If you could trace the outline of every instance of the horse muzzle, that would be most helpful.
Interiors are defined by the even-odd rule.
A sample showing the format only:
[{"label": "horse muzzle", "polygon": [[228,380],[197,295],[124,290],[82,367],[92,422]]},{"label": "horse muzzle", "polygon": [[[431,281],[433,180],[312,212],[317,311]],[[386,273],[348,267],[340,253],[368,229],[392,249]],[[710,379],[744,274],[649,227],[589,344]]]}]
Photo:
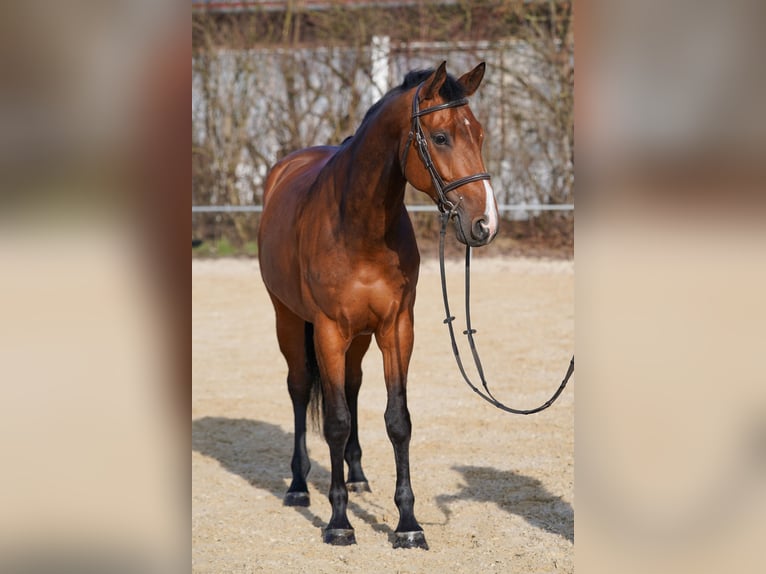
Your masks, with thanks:
[{"label": "horse muzzle", "polygon": [[483,194],[477,193],[475,187],[471,196],[458,196],[452,210],[455,216],[456,234],[459,241],[472,247],[479,247],[489,244],[497,234],[499,223],[499,216],[492,186],[485,178],[481,183],[483,184]]},{"label": "horse muzzle", "polygon": [[486,215],[482,215],[472,218],[463,213],[458,209],[454,218],[457,239],[462,243],[474,247],[479,247],[489,244],[495,237],[497,233],[497,225],[492,225],[492,221]]}]

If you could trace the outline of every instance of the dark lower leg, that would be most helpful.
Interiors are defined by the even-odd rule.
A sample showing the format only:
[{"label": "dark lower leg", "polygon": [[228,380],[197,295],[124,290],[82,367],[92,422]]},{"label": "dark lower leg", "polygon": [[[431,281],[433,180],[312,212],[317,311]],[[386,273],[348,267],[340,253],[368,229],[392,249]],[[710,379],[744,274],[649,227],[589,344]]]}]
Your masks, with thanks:
[{"label": "dark lower leg", "polygon": [[310,398],[312,381],[306,365],[306,334],[307,330],[305,321],[295,315],[276,298],[272,296],[277,322],[277,334],[280,350],[286,359],[288,367],[287,385],[294,411],[294,439],[293,456],[291,461],[292,481],[284,500],[285,505],[294,506],[308,506],[309,500],[306,480],[310,467],[305,438],[306,430],[306,414]]},{"label": "dark lower leg", "polygon": [[351,418],[351,429],[344,456],[348,467],[348,476],[347,481],[349,490],[358,491],[369,491],[369,485],[362,469],[361,461],[362,451],[359,440],[357,408],[358,396],[362,381],[362,372],[361,365],[363,358],[369,347],[371,339],[370,335],[362,335],[353,340],[346,354],[346,372],[345,391]]},{"label": "dark lower leg", "polygon": [[[326,400],[326,405],[324,429],[325,437],[330,449],[331,469],[331,482],[329,494],[329,498],[332,508],[332,515],[327,527],[327,531],[352,530],[347,514],[348,493],[344,479],[344,454],[350,431],[350,414],[344,400],[341,404],[333,404]],[[326,542],[332,542],[326,534]]]},{"label": "dark lower leg", "polygon": [[397,473],[396,489],[394,499],[399,510],[400,520],[395,532],[405,532],[422,531],[421,527],[416,520],[414,514],[414,496],[411,486],[409,466],[409,445],[411,434],[411,424],[404,391],[400,389],[389,393],[388,403],[385,414],[386,428],[394,450]]},{"label": "dark lower leg", "polygon": [[307,384],[302,385],[288,377],[288,384],[293,405],[294,417],[294,441],[293,456],[291,462],[292,480],[284,500],[285,505],[292,506],[308,506],[310,502],[307,485],[307,477],[311,466],[306,445],[306,417],[309,394],[307,390]]},{"label": "dark lower leg", "polygon": [[345,472],[344,455],[351,431],[351,416],[345,392],[346,372],[346,353],[349,343],[339,335],[340,331],[335,323],[320,317],[320,321],[315,322],[315,342],[318,362],[321,373],[324,402],[324,434],[329,447],[331,464],[331,480],[329,498],[332,508],[332,514],[324,533],[324,541],[331,544],[342,545],[355,543],[353,530],[347,516],[348,493],[344,478]]},{"label": "dark lower leg", "polygon": [[362,469],[361,460],[362,452],[359,440],[358,432],[357,401],[358,386],[357,392],[348,396],[351,424],[350,432],[344,455],[345,460],[348,465],[348,477],[347,482],[351,484],[351,489],[356,490],[364,490],[369,491],[366,478]]},{"label": "dark lower leg", "polygon": [[292,479],[288,492],[308,492],[306,480],[311,466],[307,451],[306,442],[306,405],[294,405],[294,424],[295,432],[293,456],[291,461]]}]

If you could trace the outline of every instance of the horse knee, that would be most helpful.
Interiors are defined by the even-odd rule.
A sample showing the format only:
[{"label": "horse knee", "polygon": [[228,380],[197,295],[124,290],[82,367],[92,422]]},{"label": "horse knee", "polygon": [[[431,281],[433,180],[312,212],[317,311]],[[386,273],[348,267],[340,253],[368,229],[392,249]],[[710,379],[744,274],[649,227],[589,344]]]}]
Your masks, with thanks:
[{"label": "horse knee", "polygon": [[395,442],[401,442],[410,438],[411,434],[411,422],[409,413],[406,407],[397,409],[393,408],[387,408],[384,416],[387,432],[390,439]]},{"label": "horse knee", "polygon": [[351,425],[350,415],[348,412],[325,414],[324,429],[325,438],[330,445],[341,443],[345,446],[350,435]]}]

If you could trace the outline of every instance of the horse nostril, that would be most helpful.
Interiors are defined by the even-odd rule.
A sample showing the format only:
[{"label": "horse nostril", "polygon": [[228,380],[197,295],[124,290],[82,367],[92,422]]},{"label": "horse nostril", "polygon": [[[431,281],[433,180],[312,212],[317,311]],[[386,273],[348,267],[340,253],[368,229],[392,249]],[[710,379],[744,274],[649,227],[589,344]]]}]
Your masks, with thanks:
[{"label": "horse nostril", "polygon": [[483,217],[478,218],[474,219],[471,230],[474,238],[479,241],[483,241],[487,239],[490,233],[490,229],[489,226]]}]

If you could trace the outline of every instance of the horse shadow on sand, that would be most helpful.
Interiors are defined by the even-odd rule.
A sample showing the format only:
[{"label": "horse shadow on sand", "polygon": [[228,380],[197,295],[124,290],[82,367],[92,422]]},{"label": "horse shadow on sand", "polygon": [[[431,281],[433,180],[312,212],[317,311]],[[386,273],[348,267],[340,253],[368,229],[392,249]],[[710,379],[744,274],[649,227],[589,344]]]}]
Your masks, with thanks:
[{"label": "horse shadow on sand", "polygon": [[[294,435],[273,424],[257,420],[220,417],[204,417],[192,421],[192,447],[194,451],[218,461],[224,469],[243,478],[251,485],[269,492],[279,500],[283,499],[289,480]],[[452,513],[449,506],[458,501],[490,502],[509,513],[518,515],[534,526],[574,541],[574,517],[571,505],[546,490],[539,480],[510,471],[501,471],[490,467],[456,466],[452,468],[462,474],[465,483],[456,494],[438,495],[435,500],[448,522]],[[350,493],[348,509],[351,514],[371,526],[373,530],[386,534],[392,542],[396,535],[389,525],[379,522],[375,515],[364,508],[354,499],[358,494]],[[301,515],[315,527],[324,528],[328,522],[311,510],[318,507],[320,513],[329,515],[329,505],[324,498],[318,501],[314,497],[311,507],[285,507],[285,511],[293,510]],[[328,493],[330,484],[330,471],[311,457],[311,471],[307,480],[321,493]],[[365,504],[377,505],[366,499]],[[381,516],[385,510],[377,508]]]},{"label": "horse shadow on sand", "polygon": [[[294,435],[271,423],[248,419],[234,419],[223,417],[204,417],[192,421],[192,449],[207,457],[215,459],[228,471],[238,475],[257,488],[267,491],[282,501],[291,475],[290,470]],[[386,534],[392,542],[395,538],[394,531],[389,525],[379,522],[375,515],[365,509],[352,499],[359,494],[349,493],[348,512],[370,525],[373,530]],[[285,507],[285,511],[293,510],[301,515],[317,528],[324,528],[328,522],[315,513],[311,508],[317,508],[329,518],[331,508],[325,496],[319,501],[312,497],[312,507]],[[331,476],[328,469],[310,457],[311,465],[308,482],[323,494],[329,492]]]},{"label": "horse shadow on sand", "polygon": [[506,512],[520,516],[533,526],[560,536],[574,543],[574,514],[572,506],[559,496],[555,496],[546,489],[539,480],[511,471],[503,471],[488,467],[466,466],[453,466],[453,470],[460,472],[465,482],[457,493],[436,496],[437,505],[449,521],[451,514],[450,506],[457,501],[474,501],[484,503],[493,503]]}]

